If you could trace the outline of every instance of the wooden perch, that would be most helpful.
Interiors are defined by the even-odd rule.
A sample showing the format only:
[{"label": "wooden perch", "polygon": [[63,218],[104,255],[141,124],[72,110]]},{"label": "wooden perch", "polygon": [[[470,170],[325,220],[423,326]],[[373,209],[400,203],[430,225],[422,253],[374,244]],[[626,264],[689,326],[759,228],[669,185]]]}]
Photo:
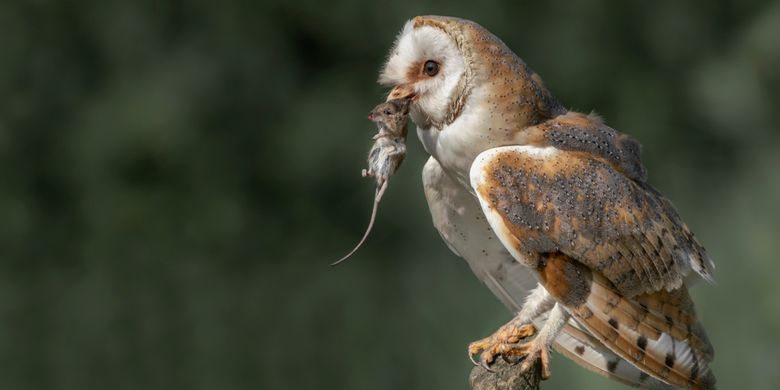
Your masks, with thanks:
[{"label": "wooden perch", "polygon": [[524,374],[519,374],[520,365],[510,365],[501,359],[497,359],[490,367],[496,372],[490,372],[479,366],[475,366],[472,370],[469,379],[470,385],[472,390],[538,390],[541,375],[541,367],[539,363],[535,364],[529,371]]}]

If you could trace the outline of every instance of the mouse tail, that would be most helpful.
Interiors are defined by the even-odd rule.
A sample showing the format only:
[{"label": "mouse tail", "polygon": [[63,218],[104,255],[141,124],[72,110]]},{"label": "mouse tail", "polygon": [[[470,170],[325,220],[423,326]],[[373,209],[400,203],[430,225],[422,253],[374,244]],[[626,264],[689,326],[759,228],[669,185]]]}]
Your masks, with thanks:
[{"label": "mouse tail", "polygon": [[388,182],[389,181],[385,180],[381,187],[378,187],[375,193],[372,212],[370,218],[369,223],[363,236],[354,248],[348,253],[340,259],[330,264],[331,266],[335,266],[344,261],[353,255],[363,244],[366,240],[370,233],[373,227],[377,213],[379,203],[384,193],[388,186]]}]

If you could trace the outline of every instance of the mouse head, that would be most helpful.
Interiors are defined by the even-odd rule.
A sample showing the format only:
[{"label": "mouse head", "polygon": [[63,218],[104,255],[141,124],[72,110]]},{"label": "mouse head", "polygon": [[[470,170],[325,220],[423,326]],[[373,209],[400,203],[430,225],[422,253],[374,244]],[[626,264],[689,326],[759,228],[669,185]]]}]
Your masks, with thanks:
[{"label": "mouse head", "polygon": [[409,111],[410,99],[396,99],[387,101],[376,106],[368,115],[368,119],[374,122],[380,127],[381,133],[385,132],[399,136],[406,136]]},{"label": "mouse head", "polygon": [[368,119],[374,122],[386,122],[394,117],[402,117],[408,115],[409,109],[409,99],[394,99],[377,105],[369,114]]}]

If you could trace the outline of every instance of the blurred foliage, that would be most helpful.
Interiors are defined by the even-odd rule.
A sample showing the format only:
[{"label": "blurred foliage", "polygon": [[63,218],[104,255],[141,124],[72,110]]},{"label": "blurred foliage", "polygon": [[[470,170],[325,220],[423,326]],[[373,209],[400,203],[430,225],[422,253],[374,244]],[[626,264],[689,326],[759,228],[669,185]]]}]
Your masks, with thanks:
[{"label": "blurred foliage", "polygon": [[[426,157],[416,141],[385,199],[373,237],[353,259],[336,269],[326,266],[354,245],[366,223],[373,188],[359,176],[373,129],[364,116],[385,92],[374,81],[385,54],[405,20],[417,14],[447,14],[476,20],[499,36],[537,71],[566,106],[583,111],[597,110],[612,126],[642,140],[651,182],[672,199],[716,260],[718,285],[694,288],[698,309],[717,351],[714,368],[722,388],[780,389],[780,242],[780,133],[776,118],[780,100],[780,3],[765,1],[477,1],[406,0],[368,4],[362,1],[61,1],[0,1],[0,312],[0,388],[81,389],[465,389],[470,365],[464,352],[468,342],[490,333],[511,317],[442,242],[431,225],[420,183],[420,169]],[[546,389],[621,388],[557,356]]]}]

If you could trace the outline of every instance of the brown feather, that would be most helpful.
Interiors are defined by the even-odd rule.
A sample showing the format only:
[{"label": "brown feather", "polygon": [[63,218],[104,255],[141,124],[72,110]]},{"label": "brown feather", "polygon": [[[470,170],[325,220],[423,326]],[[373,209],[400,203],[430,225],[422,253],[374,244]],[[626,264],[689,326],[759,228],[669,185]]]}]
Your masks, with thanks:
[{"label": "brown feather", "polygon": [[701,271],[692,265],[706,255],[666,200],[646,184],[632,180],[601,159],[584,154],[560,151],[539,156],[516,151],[508,147],[506,152],[498,153],[482,165],[484,182],[476,186],[480,198],[494,209],[512,237],[517,239],[516,251],[531,256],[559,251],[572,257],[604,275],[623,295],[630,296],[680,287],[691,268]]},{"label": "brown feather", "polygon": [[[714,388],[714,378],[707,364],[712,360],[712,348],[693,311],[693,306],[686,290],[682,288],[669,293],[660,292],[641,297],[641,302],[648,302],[649,306],[643,306],[640,301],[622,297],[603,276],[593,273],[590,297],[583,305],[569,307],[571,313],[597,338],[620,356],[653,376],[680,387],[706,388]],[[616,299],[620,301],[616,306],[612,302]]]}]

